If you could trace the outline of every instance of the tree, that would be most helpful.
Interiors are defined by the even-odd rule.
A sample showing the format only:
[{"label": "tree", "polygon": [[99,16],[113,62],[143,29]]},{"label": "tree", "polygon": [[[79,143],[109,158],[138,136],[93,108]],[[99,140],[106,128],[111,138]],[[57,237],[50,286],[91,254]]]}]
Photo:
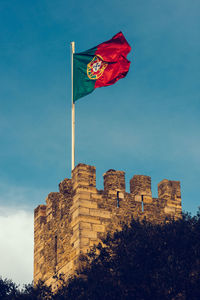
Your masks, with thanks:
[{"label": "tree", "polygon": [[88,262],[87,267],[80,273],[86,275],[86,279],[79,278],[77,277],[69,283],[67,291],[68,299],[73,299],[73,293],[78,294],[78,299],[127,299],[144,300],[149,299],[160,300],[185,299],[196,300],[200,298],[200,212],[194,218],[187,214],[183,215],[183,218],[176,221],[167,221],[162,225],[155,225],[145,221],[141,222],[133,220],[129,228],[126,224],[121,232],[115,232],[114,236],[108,236],[103,242],[106,247],[98,246],[85,258]]},{"label": "tree", "polygon": [[0,299],[5,300],[9,299],[13,300],[18,299],[19,293],[18,286],[10,280],[7,279],[3,280],[1,276],[0,278]]}]

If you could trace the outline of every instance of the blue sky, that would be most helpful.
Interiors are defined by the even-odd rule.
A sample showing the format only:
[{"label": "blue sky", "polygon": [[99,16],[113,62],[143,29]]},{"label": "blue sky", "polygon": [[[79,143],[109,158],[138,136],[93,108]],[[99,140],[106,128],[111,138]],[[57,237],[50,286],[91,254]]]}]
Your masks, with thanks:
[{"label": "blue sky", "polygon": [[153,197],[157,196],[157,183],[164,178],[181,181],[183,209],[195,214],[199,206],[200,148],[199,134],[200,130],[200,93],[199,89],[200,69],[200,41],[199,37],[200,25],[200,0],[170,0],[166,1],[156,0],[95,1],[33,0],[0,0],[0,79],[1,83],[0,96],[0,135],[1,139],[0,162],[0,205],[4,211],[16,210],[16,215],[21,217],[18,209],[30,214],[37,205],[43,203],[49,192],[58,190],[57,186],[63,178],[71,176],[71,122],[70,77],[70,42],[75,40],[77,52],[81,52],[109,39],[118,32],[122,31],[132,48],[128,58],[131,62],[130,70],[126,78],[109,87],[97,89],[91,94],[79,100],[76,104],[76,163],[80,162],[97,166],[97,187],[102,189],[103,181],[102,174],[109,169],[126,170],[127,191],[129,191],[129,181],[134,174],[144,174],[152,177]]}]

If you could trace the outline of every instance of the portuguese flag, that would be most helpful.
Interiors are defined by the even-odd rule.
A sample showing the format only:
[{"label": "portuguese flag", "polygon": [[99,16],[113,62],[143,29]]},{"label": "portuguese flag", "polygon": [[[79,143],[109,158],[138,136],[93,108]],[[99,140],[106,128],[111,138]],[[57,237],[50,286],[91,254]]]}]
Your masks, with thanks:
[{"label": "portuguese flag", "polygon": [[99,87],[108,86],[113,84],[120,79],[126,76],[128,72],[130,66],[130,62],[126,58],[131,49],[131,48],[121,31],[111,39],[95,47],[84,52],[78,53],[73,53],[73,100],[74,102],[80,98],[90,93],[95,89]]}]

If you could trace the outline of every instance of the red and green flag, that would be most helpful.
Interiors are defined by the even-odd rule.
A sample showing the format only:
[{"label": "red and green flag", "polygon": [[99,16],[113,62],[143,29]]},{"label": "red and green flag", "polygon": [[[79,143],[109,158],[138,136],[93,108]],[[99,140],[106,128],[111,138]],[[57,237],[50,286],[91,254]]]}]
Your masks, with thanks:
[{"label": "red and green flag", "polygon": [[126,58],[131,49],[131,48],[121,31],[111,39],[95,47],[84,52],[78,53],[73,53],[73,100],[74,102],[80,98],[90,93],[95,89],[99,87],[108,86],[113,84],[120,79],[126,76],[128,72],[130,65],[130,61]]}]

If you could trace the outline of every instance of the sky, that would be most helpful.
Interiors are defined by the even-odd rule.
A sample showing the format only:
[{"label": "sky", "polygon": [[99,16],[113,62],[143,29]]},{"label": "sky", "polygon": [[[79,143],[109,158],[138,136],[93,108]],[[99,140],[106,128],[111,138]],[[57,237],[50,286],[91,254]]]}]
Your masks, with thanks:
[{"label": "sky", "polygon": [[20,284],[31,282],[33,277],[33,210],[37,205],[45,203],[46,196],[53,191],[58,191],[58,184],[65,178],[71,178],[71,117],[70,42],[75,41],[76,52],[81,52],[93,47],[109,39],[121,30],[132,48],[128,58],[132,63],[127,77],[109,87],[97,89],[92,93],[76,102],[76,164],[83,163],[96,166],[98,190],[103,187],[103,173],[110,169],[122,170],[126,172],[126,188],[129,193],[129,181],[134,174],[151,175],[153,196],[157,198],[157,184],[164,178],[181,181],[182,202],[183,210],[195,215],[199,207],[200,149],[200,91],[199,87],[200,71],[200,0],[126,0],[86,1],[56,0],[0,0],[0,192],[0,275],[11,279]]}]

